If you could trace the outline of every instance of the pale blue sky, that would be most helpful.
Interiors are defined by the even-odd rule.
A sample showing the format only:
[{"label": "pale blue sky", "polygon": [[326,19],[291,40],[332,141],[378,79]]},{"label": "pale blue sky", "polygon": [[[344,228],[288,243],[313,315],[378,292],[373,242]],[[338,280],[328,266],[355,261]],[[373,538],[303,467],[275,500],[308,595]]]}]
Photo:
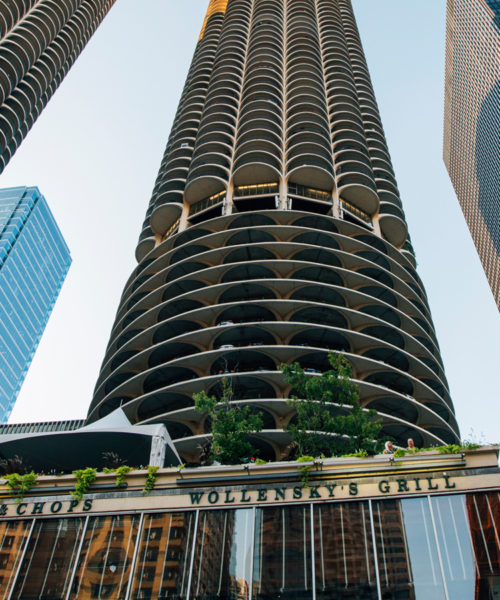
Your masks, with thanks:
[{"label": "pale blue sky", "polygon": [[[118,0],[0,179],[0,187],[37,184],[47,199],[72,252],[74,262],[13,413],[12,422],[81,418],[85,417],[123,287],[135,264],[134,250],[208,0]],[[500,395],[497,380],[499,360],[500,318],[442,160],[442,136],[445,23],[445,0],[354,0],[354,5],[419,264],[419,272],[427,289],[462,434],[466,438],[472,428],[489,441],[499,441]]]}]

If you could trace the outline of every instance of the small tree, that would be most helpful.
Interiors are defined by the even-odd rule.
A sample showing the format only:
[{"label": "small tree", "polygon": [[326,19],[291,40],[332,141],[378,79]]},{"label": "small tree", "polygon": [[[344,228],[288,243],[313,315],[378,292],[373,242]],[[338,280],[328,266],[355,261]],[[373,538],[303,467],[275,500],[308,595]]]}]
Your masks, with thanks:
[{"label": "small tree", "polygon": [[374,410],[365,411],[360,405],[358,387],[352,380],[353,371],[349,361],[341,354],[329,352],[329,361],[332,369],[319,376],[309,376],[298,363],[281,366],[286,381],[296,389],[301,398],[294,396],[286,402],[297,410],[297,422],[286,427],[298,449],[299,456],[309,455],[317,457],[321,455],[336,456],[366,452],[381,451],[384,440],[378,440],[382,426],[380,420],[374,421],[377,414]]},{"label": "small tree", "polygon": [[262,413],[253,414],[251,407],[244,407],[230,404],[235,399],[229,379],[225,378],[222,381],[222,395],[220,399],[213,396],[209,398],[205,392],[194,394],[195,408],[198,412],[208,413],[212,423],[212,435],[213,439],[211,453],[214,458],[223,464],[231,464],[239,462],[257,453],[247,438],[252,434],[260,432],[263,426]]}]

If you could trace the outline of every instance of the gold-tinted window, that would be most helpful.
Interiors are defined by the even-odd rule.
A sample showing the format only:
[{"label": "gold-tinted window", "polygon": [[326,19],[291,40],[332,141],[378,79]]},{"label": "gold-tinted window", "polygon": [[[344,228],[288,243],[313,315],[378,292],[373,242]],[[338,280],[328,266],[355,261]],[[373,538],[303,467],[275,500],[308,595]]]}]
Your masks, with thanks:
[{"label": "gold-tinted window", "polygon": [[154,514],[145,516],[137,563],[133,579],[132,598],[136,600],[143,600],[167,598],[174,599],[186,597],[189,575],[192,544],[196,514],[192,512],[184,513]]},{"label": "gold-tinted window", "polygon": [[343,598],[370,600],[377,600],[378,596],[370,518],[369,505],[365,503],[339,503],[314,506],[315,573],[316,577],[316,599],[321,600],[335,600]]},{"label": "gold-tinted window", "polygon": [[9,596],[22,555],[32,523],[32,521],[4,521],[0,523],[0,600],[7,600]]},{"label": "gold-tinted window", "polygon": [[75,579],[71,591],[70,600],[123,600],[126,595],[129,580],[131,576],[132,561],[137,540],[140,517],[135,515],[120,515],[109,517],[94,517],[89,520],[81,554],[79,558]]},{"label": "gold-tinted window", "polygon": [[53,600],[62,600],[66,598],[77,555],[85,520],[84,518],[72,518],[37,521],[29,542],[12,598],[16,599],[49,598]]}]

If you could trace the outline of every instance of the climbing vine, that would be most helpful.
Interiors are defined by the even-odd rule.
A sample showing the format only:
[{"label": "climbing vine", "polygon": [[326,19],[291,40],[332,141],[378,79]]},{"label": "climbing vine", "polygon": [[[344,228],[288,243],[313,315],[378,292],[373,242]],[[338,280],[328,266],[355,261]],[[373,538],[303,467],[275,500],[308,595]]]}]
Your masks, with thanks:
[{"label": "climbing vine", "polygon": [[148,473],[144,489],[143,490],[143,494],[149,494],[154,488],[158,478],[157,472],[159,468],[158,466],[148,466]]},{"label": "climbing vine", "polygon": [[22,475],[16,473],[4,476],[7,481],[7,487],[9,488],[11,496],[15,498],[17,503],[21,503],[31,488],[38,484],[37,480],[38,476],[33,472]]},{"label": "climbing vine", "polygon": [[[297,468],[301,474],[301,479],[303,488],[309,488],[309,477],[310,473],[313,469],[313,466],[309,465],[305,465]],[[315,461],[314,457],[310,456],[302,456],[297,459],[298,463],[305,462],[313,462]]]},{"label": "climbing vine", "polygon": [[73,471],[73,475],[76,477],[77,481],[75,485],[75,491],[70,493],[75,497],[76,500],[81,501],[84,494],[86,494],[88,490],[91,485],[95,480],[97,476],[97,469],[89,468],[85,469]]},{"label": "climbing vine", "polygon": [[114,473],[117,475],[116,480],[116,487],[120,487],[126,480],[128,473],[134,470],[133,467],[124,465],[117,468],[103,468],[103,472],[107,474]]}]

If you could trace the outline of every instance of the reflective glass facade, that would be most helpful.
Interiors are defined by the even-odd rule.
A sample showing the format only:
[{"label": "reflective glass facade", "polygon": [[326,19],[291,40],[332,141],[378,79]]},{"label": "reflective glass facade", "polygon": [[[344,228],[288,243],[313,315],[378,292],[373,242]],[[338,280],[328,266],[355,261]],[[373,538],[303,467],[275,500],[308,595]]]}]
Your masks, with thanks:
[{"label": "reflective glass facade", "polygon": [[298,505],[274,505],[222,510],[200,510],[8,521],[0,522],[0,598],[68,600],[145,600],[160,598],[199,600],[286,600],[493,600],[500,597],[500,495],[496,492]]},{"label": "reflective glass facade", "polygon": [[15,188],[0,190],[0,422],[5,423],[9,417],[71,263],[69,250],[45,200],[37,188]]},{"label": "reflective glass facade", "polygon": [[500,309],[500,65],[500,2],[496,0],[447,0],[447,17],[444,147],[444,160],[496,302]]}]

